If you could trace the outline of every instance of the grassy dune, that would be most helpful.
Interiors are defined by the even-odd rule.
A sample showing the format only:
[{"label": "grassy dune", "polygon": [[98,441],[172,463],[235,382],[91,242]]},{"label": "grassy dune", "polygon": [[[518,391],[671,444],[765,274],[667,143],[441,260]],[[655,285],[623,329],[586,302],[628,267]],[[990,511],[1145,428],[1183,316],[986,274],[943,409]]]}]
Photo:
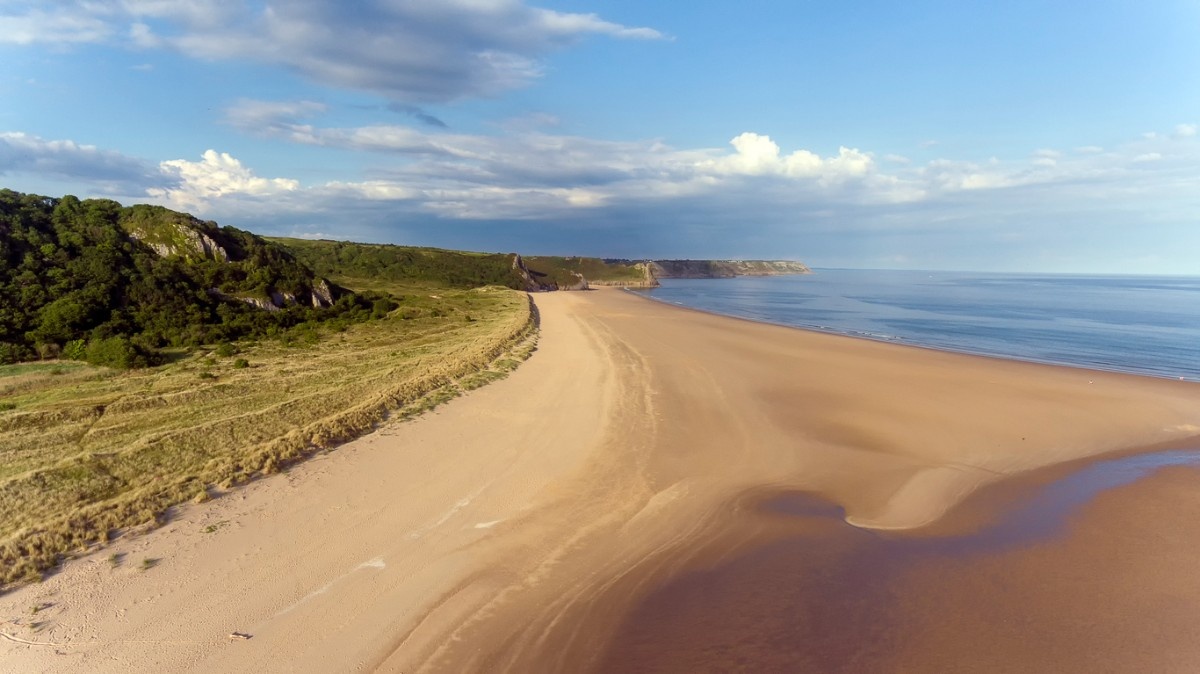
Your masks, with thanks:
[{"label": "grassy dune", "polygon": [[117,371],[71,363],[51,362],[0,367],[0,585],[35,578],[63,556],[102,543],[125,528],[156,524],[168,507],[190,500],[201,501],[242,481],[274,472],[309,454],[361,434],[391,414],[411,415],[501,376],[532,351],[536,334],[530,304],[525,294],[493,286],[469,291],[391,285],[386,289],[403,298],[402,305],[383,320],[351,326],[343,332],[306,333],[239,347],[237,354],[208,348],[181,355],[171,364],[147,370]]}]

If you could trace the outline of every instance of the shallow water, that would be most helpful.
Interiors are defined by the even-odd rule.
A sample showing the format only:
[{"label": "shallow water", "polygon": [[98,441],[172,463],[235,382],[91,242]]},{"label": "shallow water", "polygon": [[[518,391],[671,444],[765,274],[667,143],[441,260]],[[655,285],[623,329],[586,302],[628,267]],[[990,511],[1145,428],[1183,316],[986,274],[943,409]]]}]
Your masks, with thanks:
[{"label": "shallow water", "polygon": [[731,279],[665,279],[660,288],[642,291],[657,299],[727,315],[869,338],[972,353],[1200,381],[1200,277],[1077,276],[857,270],[818,270],[814,275]]},{"label": "shallow water", "polygon": [[[940,535],[875,532],[846,525],[840,509],[805,493],[756,495],[750,507],[728,525],[730,531],[757,527],[760,539],[730,558],[680,575],[654,590],[627,616],[597,672],[665,672],[1064,671],[1121,671],[1119,662],[1146,664],[1150,671],[1164,671],[1166,655],[1200,668],[1200,654],[1176,646],[1166,653],[1130,653],[1130,644],[1160,639],[1169,650],[1179,614],[1195,616],[1200,607],[1158,590],[1141,597],[1137,580],[1114,600],[1105,594],[1120,590],[1124,572],[1094,568],[1093,550],[1113,558],[1110,542],[1120,554],[1152,556],[1162,534],[1151,531],[1103,531],[1084,553],[1063,551],[1075,517],[1100,493],[1131,484],[1169,466],[1200,467],[1200,450],[1170,450],[1092,462],[1042,484],[1006,493],[1007,503],[971,532]],[[1136,617],[1137,635],[1123,627],[1124,613]],[[1177,580],[1194,590],[1197,576]],[[1188,534],[1156,520],[1163,531]]]}]

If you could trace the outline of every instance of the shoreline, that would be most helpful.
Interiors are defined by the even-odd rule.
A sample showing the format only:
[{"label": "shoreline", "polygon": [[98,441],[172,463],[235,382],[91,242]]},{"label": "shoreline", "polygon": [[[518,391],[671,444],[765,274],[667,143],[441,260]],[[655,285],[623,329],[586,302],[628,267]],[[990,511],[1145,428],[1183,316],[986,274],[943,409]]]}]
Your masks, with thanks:
[{"label": "shoreline", "polygon": [[[713,310],[690,306],[654,296],[649,293],[656,288],[624,286],[619,289],[634,295],[672,307],[742,321],[793,329],[807,332],[859,339],[879,343],[964,355],[1003,360],[1009,360],[1048,366],[1072,368],[1099,372],[1134,375],[1174,381],[1200,382],[1200,377],[1172,375],[1130,368],[1104,367],[1097,364],[1083,364],[998,353],[971,350],[967,348],[952,348],[918,343],[899,336],[893,338],[877,337],[863,331],[848,331],[824,326],[808,324],[795,324],[723,313]],[[712,280],[730,280],[726,279],[707,279]]]},{"label": "shoreline", "polygon": [[[629,612],[665,580],[687,570],[690,558],[736,513],[739,496],[761,488],[812,492],[840,505],[848,517],[875,528],[914,528],[936,521],[972,494],[1014,476],[1123,452],[1138,454],[1159,443],[1192,442],[1200,437],[1200,387],[1193,383],[900,346],[717,315],[604,289],[589,293],[537,295],[543,330],[537,352],[511,375],[411,421],[391,425],[287,471],[199,506],[188,506],[165,526],[142,537],[118,541],[106,551],[126,555],[113,569],[99,554],[72,561],[44,583],[0,596],[0,631],[47,646],[0,641],[0,656],[30,671],[379,671],[383,672],[584,671],[596,665]],[[150,569],[137,569],[138,559],[159,559]],[[248,641],[229,641],[232,631],[253,635]],[[41,631],[21,631],[30,622],[44,621]],[[752,543],[753,528],[737,535]]]}]

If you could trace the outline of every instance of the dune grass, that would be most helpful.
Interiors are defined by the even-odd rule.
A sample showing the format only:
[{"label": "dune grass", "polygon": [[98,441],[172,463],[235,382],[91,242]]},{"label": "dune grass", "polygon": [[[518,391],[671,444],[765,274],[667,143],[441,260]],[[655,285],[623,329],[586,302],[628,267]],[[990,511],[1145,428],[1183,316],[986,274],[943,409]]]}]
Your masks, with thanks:
[{"label": "dune grass", "polygon": [[181,353],[168,365],[143,370],[117,371],[71,363],[49,362],[0,367],[0,458],[0,586],[35,578],[67,555],[101,544],[130,527],[154,526],[172,504],[206,500],[211,493],[275,471],[306,456],[366,432],[389,416],[417,413],[496,378],[532,351],[537,329],[525,294],[497,287],[457,290],[409,286],[388,288],[402,302],[385,319],[351,326],[342,332],[319,331],[285,335],[282,339]]}]

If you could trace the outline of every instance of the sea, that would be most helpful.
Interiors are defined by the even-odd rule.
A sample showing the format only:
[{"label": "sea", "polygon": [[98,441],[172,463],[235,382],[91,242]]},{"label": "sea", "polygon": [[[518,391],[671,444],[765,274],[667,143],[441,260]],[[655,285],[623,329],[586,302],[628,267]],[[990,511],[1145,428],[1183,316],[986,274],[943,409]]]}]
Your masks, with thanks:
[{"label": "sea", "polygon": [[661,287],[643,291],[656,300],[736,317],[863,338],[960,352],[1177,379],[1200,380],[1200,276],[1136,276],[982,273],[922,271],[817,269],[812,275],[718,279],[663,279]]}]

